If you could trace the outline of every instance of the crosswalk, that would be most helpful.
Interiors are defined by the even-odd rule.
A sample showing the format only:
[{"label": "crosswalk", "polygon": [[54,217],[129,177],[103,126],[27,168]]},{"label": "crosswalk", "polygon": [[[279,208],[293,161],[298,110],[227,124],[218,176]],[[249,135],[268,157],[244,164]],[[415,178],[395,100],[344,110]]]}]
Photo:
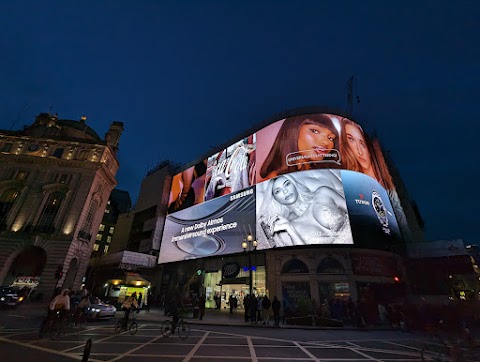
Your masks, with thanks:
[{"label": "crosswalk", "polygon": [[39,351],[48,352],[52,355],[68,357],[73,360],[81,360],[86,341],[91,338],[93,342],[89,361],[97,362],[158,361],[210,362],[263,361],[315,361],[320,362],[337,361],[421,361],[419,342],[412,338],[390,340],[374,339],[344,339],[296,341],[294,329],[291,334],[292,339],[269,337],[250,336],[248,327],[244,329],[245,334],[214,331],[207,328],[193,328],[188,339],[182,340],[177,336],[163,337],[158,324],[141,324],[136,335],[132,336],[126,332],[116,335],[112,325],[89,325],[83,329],[75,330],[53,341],[49,339],[39,339],[37,329],[0,329],[0,342],[13,344]]}]

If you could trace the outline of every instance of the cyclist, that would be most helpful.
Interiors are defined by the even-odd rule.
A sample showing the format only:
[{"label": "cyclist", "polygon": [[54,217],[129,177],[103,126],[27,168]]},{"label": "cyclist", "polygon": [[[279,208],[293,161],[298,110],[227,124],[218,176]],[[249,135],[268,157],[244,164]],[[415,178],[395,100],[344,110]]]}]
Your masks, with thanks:
[{"label": "cyclist", "polygon": [[174,334],[178,323],[179,321],[180,314],[178,309],[179,299],[177,298],[172,298],[169,303],[168,306],[168,312],[169,314],[172,318],[172,332],[170,333]]},{"label": "cyclist", "polygon": [[127,325],[129,316],[131,311],[139,307],[138,306],[136,291],[132,295],[127,297],[122,305],[122,310],[124,311],[125,315],[123,319],[123,326],[126,327]]},{"label": "cyclist", "polygon": [[62,318],[70,309],[70,304],[69,289],[64,289],[61,293],[52,299],[49,306],[50,314],[54,314],[52,312],[60,311]]}]

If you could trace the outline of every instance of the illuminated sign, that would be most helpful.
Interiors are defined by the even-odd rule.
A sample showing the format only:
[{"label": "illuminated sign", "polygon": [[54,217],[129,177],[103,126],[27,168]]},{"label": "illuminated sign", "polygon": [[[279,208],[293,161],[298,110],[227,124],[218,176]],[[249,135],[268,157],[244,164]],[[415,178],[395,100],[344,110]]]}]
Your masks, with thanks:
[{"label": "illuminated sign", "polygon": [[[241,242],[248,233],[254,234],[258,241],[258,249],[290,246],[358,243],[378,247],[382,243],[398,242],[401,238],[395,213],[404,216],[389,172],[377,140],[370,140],[358,124],[346,118],[331,114],[317,113],[300,115],[279,120],[238,141],[177,175],[173,178],[159,259],[159,263],[242,252]],[[389,201],[393,197],[395,210]]]}]

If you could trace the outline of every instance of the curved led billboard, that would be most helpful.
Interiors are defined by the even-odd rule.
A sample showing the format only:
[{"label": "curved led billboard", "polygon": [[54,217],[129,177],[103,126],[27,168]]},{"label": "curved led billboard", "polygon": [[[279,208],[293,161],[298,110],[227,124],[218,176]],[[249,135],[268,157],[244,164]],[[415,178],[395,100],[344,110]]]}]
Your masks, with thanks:
[{"label": "curved led billboard", "polygon": [[[403,215],[392,180],[377,140],[370,140],[358,124],[344,117],[322,113],[295,116],[276,121],[178,174],[173,178],[159,259],[159,263],[163,263],[193,258],[234,253],[243,251],[241,244],[246,235],[251,234],[258,240],[258,249],[305,245],[346,244],[359,244],[363,246],[380,247],[384,243],[399,243],[401,237],[395,213]],[[394,211],[390,198],[396,206]]]}]

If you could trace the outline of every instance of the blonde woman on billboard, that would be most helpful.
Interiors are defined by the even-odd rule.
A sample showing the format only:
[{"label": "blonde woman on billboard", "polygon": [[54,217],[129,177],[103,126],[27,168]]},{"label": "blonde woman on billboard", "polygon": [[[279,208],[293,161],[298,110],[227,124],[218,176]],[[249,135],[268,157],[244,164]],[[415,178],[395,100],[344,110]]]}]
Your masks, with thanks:
[{"label": "blonde woman on billboard", "polygon": [[263,201],[260,211],[260,220],[261,226],[267,237],[274,245],[269,246],[291,246],[295,245],[353,243],[345,199],[343,195],[333,187],[327,186],[321,186],[312,191],[309,186],[302,182],[302,176],[297,174],[293,175],[287,174],[268,181],[264,194]]},{"label": "blonde woman on billboard", "polygon": [[[297,116],[285,119],[279,131],[272,147],[268,155],[260,168],[260,176],[264,180],[295,171],[322,168],[327,167],[321,163],[328,161],[328,168],[338,168],[338,164],[334,161],[338,161],[339,140],[338,131],[329,116],[325,114],[312,114]],[[289,161],[287,157],[296,156],[295,161]]]}]

